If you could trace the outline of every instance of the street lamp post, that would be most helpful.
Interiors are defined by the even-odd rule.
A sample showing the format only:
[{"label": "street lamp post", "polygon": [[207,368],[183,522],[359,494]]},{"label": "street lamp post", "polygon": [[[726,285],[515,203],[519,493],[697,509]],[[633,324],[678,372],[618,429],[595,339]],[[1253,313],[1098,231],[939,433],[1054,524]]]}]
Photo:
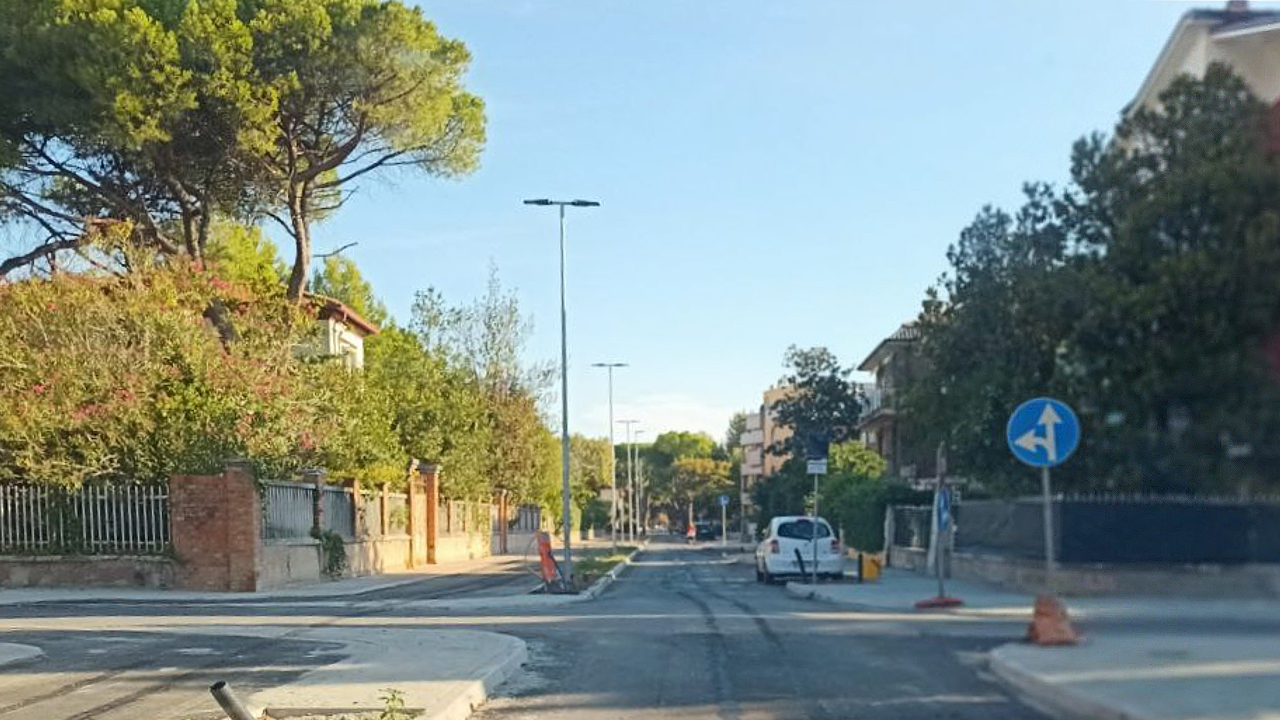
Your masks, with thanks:
[{"label": "street lamp post", "polygon": [[[634,489],[634,481],[632,451],[632,426],[638,423],[638,420],[620,420],[616,423],[626,426],[627,476],[627,486],[628,490],[627,513],[630,516],[632,504],[632,493]],[[634,527],[633,517],[628,517],[628,523],[624,523],[624,534],[629,542],[635,539],[629,530]]]},{"label": "street lamp post", "polygon": [[562,516],[564,539],[564,575],[570,581],[574,580],[571,549],[571,531],[570,446],[568,411],[567,344],[566,282],[565,207],[598,207],[600,202],[584,200],[556,201],[545,199],[525,199],[523,204],[539,206],[557,206],[559,211],[560,292],[561,346],[561,393],[562,407],[561,428],[562,460]]},{"label": "street lamp post", "polygon": [[[635,458],[636,471],[635,475],[632,479],[632,494],[631,500],[633,512],[632,515],[632,535],[633,539],[638,541],[639,537],[643,532],[643,520],[640,515],[639,480],[639,462],[638,447],[633,450]],[[634,436],[635,441],[638,443],[639,435],[643,434],[644,430],[640,429],[635,431]]]},{"label": "street lamp post", "polygon": [[611,541],[612,547],[616,552],[617,546],[618,503],[617,494],[616,471],[616,454],[614,448],[613,385],[613,369],[627,367],[627,363],[607,362],[593,363],[592,367],[606,368],[608,376],[608,407],[611,484]]}]

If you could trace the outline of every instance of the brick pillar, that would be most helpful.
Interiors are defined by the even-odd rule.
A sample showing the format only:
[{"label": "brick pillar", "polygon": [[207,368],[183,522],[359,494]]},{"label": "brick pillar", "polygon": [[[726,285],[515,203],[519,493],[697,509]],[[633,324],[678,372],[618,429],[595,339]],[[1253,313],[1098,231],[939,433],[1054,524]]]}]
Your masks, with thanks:
[{"label": "brick pillar", "polygon": [[499,544],[500,554],[506,554],[509,552],[509,539],[508,535],[509,527],[509,492],[504,489],[499,491],[498,502],[498,519],[500,538]]},{"label": "brick pillar", "polygon": [[419,465],[420,479],[425,500],[426,530],[426,562],[430,564],[437,564],[437,541],[439,534],[438,522],[439,496],[439,477],[441,468],[439,464],[424,463]]},{"label": "brick pillar", "polygon": [[323,474],[320,470],[311,469],[302,471],[304,482],[309,484],[313,487],[312,502],[313,520],[312,527],[313,531],[318,531],[324,528],[323,496],[324,480]]},{"label": "brick pillar", "polygon": [[358,479],[353,478],[344,482],[344,486],[350,490],[352,499],[352,509],[354,534],[355,540],[364,540],[368,538],[366,513],[361,486]]},{"label": "brick pillar", "polygon": [[417,461],[410,461],[409,471],[407,479],[408,491],[408,530],[410,538],[410,544],[409,567],[415,567],[426,563],[428,558],[427,527],[427,519],[425,511],[425,498],[424,489],[418,476]]},{"label": "brick pillar", "polygon": [[262,510],[260,494],[247,464],[230,463],[220,476],[174,476],[170,480],[171,527],[174,551],[178,561],[176,577],[177,585],[183,589],[213,591],[253,591],[257,589],[259,563],[261,554]]}]

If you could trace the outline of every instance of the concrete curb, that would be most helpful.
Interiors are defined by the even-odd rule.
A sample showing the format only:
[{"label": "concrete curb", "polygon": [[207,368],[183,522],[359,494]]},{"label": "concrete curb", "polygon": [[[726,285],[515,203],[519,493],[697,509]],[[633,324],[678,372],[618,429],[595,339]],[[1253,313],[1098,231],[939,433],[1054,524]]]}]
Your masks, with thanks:
[{"label": "concrete curb", "polygon": [[18,666],[34,662],[44,657],[44,653],[41,648],[29,645],[12,643],[0,643],[0,668]]},{"label": "concrete curb", "polygon": [[1078,720],[1161,720],[1153,716],[1133,712],[1100,702],[1081,693],[1071,691],[1023,670],[1008,658],[1010,648],[1018,648],[1022,643],[1012,643],[995,648],[987,657],[988,669],[1017,695],[1038,709],[1051,715]]},{"label": "concrete curb", "polygon": [[647,548],[649,541],[646,539],[623,560],[618,563],[605,574],[597,580],[586,590],[577,596],[583,600],[594,600],[612,584],[625,568],[631,564],[636,556]]},{"label": "concrete curb", "polygon": [[511,653],[504,659],[481,671],[481,676],[470,684],[465,691],[461,693],[443,708],[433,713],[423,713],[417,716],[417,720],[466,720],[482,705],[487,701],[493,692],[519,670],[528,660],[527,644],[522,640],[514,638],[519,643],[515,651]]}]

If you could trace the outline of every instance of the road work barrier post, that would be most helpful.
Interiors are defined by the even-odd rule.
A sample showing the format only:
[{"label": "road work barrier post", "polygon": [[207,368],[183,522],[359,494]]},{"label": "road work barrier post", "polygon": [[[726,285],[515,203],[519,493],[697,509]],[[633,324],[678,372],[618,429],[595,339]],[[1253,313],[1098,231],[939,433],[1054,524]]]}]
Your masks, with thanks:
[{"label": "road work barrier post", "polygon": [[210,691],[213,696],[230,720],[257,720],[253,714],[247,709],[235,695],[228,684],[224,681],[219,681],[210,686]]}]

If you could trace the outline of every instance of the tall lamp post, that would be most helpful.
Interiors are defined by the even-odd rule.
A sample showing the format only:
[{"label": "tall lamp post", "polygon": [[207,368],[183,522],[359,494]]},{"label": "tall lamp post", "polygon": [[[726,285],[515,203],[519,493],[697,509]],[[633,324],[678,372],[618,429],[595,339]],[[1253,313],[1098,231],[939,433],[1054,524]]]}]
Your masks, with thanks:
[{"label": "tall lamp post", "polygon": [[612,547],[616,552],[617,544],[618,506],[616,474],[616,457],[614,439],[613,394],[613,369],[627,367],[627,363],[611,362],[593,363],[591,367],[606,368],[608,376],[608,410],[611,471],[611,541]]},{"label": "tall lamp post", "polygon": [[[632,532],[633,540],[638,540],[639,535],[643,533],[643,520],[640,515],[639,477],[640,473],[638,447],[633,450],[635,458],[636,473],[632,480],[632,497],[631,499],[633,511],[632,518]],[[639,443],[639,436],[645,432],[643,429],[637,429],[633,436],[636,443]]]},{"label": "tall lamp post", "polygon": [[[632,426],[638,424],[639,420],[628,420],[617,420],[616,422],[626,427],[627,478],[628,497],[627,508],[627,514],[630,515],[631,501],[631,493],[634,486],[633,461],[632,458]],[[624,531],[628,530],[633,524],[628,517],[629,522],[624,523]],[[634,540],[634,537],[629,537],[628,541]],[[623,533],[626,535],[630,535],[629,531]]]},{"label": "tall lamp post", "polygon": [[571,548],[571,531],[570,446],[568,411],[567,346],[566,283],[565,261],[566,257],[565,234],[566,224],[564,207],[598,207],[600,202],[586,200],[556,201],[545,199],[524,199],[524,205],[547,206],[557,206],[559,213],[560,289],[561,349],[561,388],[562,500],[562,516],[564,540],[564,571],[566,578],[572,581],[573,571]]}]

